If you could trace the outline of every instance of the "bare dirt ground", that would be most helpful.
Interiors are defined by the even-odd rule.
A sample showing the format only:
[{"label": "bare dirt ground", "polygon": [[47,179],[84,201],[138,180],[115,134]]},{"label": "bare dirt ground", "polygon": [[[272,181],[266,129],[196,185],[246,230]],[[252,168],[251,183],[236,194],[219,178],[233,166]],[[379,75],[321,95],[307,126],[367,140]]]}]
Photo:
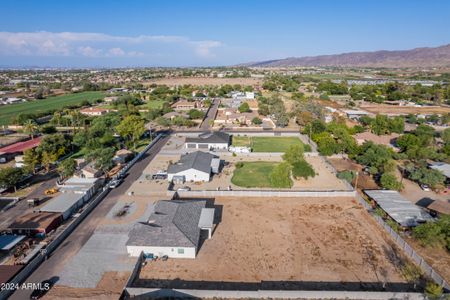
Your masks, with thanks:
[{"label": "bare dirt ground", "polygon": [[176,279],[198,281],[247,282],[274,281],[369,282],[387,281],[400,283],[405,282],[399,272],[397,264],[389,258],[395,250],[388,239],[370,216],[354,199],[348,198],[297,198],[269,199],[247,198],[216,198],[215,205],[223,205],[221,220],[213,234],[212,239],[206,240],[200,249],[196,259],[171,259],[165,262],[161,261],[152,262],[143,268],[136,283],[138,287],[146,284],[145,279]]},{"label": "bare dirt ground", "polygon": [[398,106],[382,104],[376,104],[370,103],[372,104],[364,104],[360,106],[360,108],[373,113],[392,114],[410,114],[408,113],[417,114],[431,114],[435,113],[437,114],[450,113],[450,107],[432,106],[415,107],[403,106]]},{"label": "bare dirt ground", "polygon": [[[362,166],[348,159],[338,158],[328,158],[328,160],[334,167],[338,171],[350,170],[357,171],[359,175],[358,176],[358,189],[379,189],[377,184],[370,175],[364,174],[362,171]],[[355,179],[352,183],[353,186],[355,186]]]},{"label": "bare dirt ground", "polygon": [[96,299],[100,300],[104,299],[106,300],[115,299],[119,299],[123,287],[126,283],[130,274],[127,272],[106,272],[103,277],[95,289],[74,288],[63,286],[56,286],[51,289],[45,297],[45,299]]},{"label": "bare dirt ground", "polygon": [[233,85],[237,84],[244,85],[258,86],[263,83],[263,79],[259,78],[224,78],[202,77],[181,77],[177,78],[171,78],[157,79],[144,82],[144,84],[156,84],[172,86],[185,85],[206,85],[219,86],[227,84]]}]

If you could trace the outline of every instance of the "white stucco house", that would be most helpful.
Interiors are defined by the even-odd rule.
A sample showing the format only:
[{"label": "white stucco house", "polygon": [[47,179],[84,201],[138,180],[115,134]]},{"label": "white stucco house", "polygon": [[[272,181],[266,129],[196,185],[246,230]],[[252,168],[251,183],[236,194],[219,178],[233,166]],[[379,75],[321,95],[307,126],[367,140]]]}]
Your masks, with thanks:
[{"label": "white stucco house", "polygon": [[210,179],[212,173],[218,173],[220,168],[220,159],[212,154],[205,152],[197,151],[188,154],[182,155],[180,159],[177,163],[169,165],[167,172],[169,182],[180,182],[182,183],[187,181],[198,182],[208,182]]},{"label": "white stucco house", "polygon": [[214,214],[214,208],[206,208],[206,200],[163,200],[156,203],[153,211],[146,222],[140,222],[134,225],[129,234],[126,244],[128,254],[133,257],[138,257],[142,252],[147,256],[152,255],[160,257],[166,255],[170,258],[195,258],[198,251],[201,230],[208,230],[210,239],[213,226]]},{"label": "white stucco house", "polygon": [[230,144],[230,139],[231,141],[230,135],[224,132],[206,132],[201,134],[197,137],[187,137],[185,141],[185,147],[188,149],[194,149],[215,150],[227,150]]}]

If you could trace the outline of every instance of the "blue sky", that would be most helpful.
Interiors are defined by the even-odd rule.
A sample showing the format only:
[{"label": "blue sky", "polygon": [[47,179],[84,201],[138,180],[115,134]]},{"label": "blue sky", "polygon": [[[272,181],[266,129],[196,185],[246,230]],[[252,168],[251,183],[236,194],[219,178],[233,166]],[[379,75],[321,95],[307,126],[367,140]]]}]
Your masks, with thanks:
[{"label": "blue sky", "polygon": [[248,0],[208,1],[155,1],[83,1],[40,1],[3,0],[1,5],[0,32],[0,66],[110,67],[141,66],[206,66],[225,65],[295,56],[308,56],[356,51],[396,50],[427,46],[438,46],[450,43],[450,1],[355,0],[265,1]]}]

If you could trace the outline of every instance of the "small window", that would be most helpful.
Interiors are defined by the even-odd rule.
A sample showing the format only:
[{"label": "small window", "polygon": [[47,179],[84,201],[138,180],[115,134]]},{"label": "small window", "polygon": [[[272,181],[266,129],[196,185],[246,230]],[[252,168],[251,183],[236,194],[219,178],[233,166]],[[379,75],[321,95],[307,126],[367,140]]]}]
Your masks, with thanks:
[{"label": "small window", "polygon": [[182,248],[178,248],[178,254],[184,254],[184,249]]}]

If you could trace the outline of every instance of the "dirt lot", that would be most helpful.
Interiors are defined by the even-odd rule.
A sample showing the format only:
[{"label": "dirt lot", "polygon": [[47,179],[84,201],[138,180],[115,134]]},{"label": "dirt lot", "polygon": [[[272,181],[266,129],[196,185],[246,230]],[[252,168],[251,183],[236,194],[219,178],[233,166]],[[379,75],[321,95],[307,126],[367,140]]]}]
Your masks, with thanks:
[{"label": "dirt lot", "polygon": [[154,83],[163,85],[162,84],[170,86],[187,85],[206,85],[219,86],[227,84],[234,85],[236,84],[245,85],[257,86],[262,84],[263,80],[259,78],[214,78],[210,77],[206,78],[198,77],[200,78],[190,77],[185,78],[182,77],[178,78],[168,78],[151,80],[144,83],[149,85]]},{"label": "dirt lot", "polygon": [[45,297],[45,299],[103,299],[107,300],[114,299],[118,299],[122,292],[122,288],[126,283],[130,274],[126,272],[106,272],[99,284],[95,289],[90,289],[74,288],[62,286],[56,286],[51,289]]},{"label": "dirt lot", "polygon": [[382,104],[374,104],[370,103],[372,104],[363,105],[362,104],[360,108],[373,113],[392,114],[410,114],[408,113],[417,114],[431,114],[435,113],[437,114],[450,113],[450,107],[430,106],[420,107],[398,106]]},{"label": "dirt lot", "polygon": [[[378,189],[379,187],[370,175],[364,174],[362,171],[362,166],[348,159],[336,158],[328,158],[328,160],[334,167],[338,172],[340,171],[349,170],[358,171],[358,189]],[[355,179],[352,184],[354,187],[355,183]]]},{"label": "dirt lot", "polygon": [[347,282],[375,282],[386,281],[399,283],[404,281],[398,270],[398,260],[395,264],[389,257],[393,257],[394,250],[381,230],[368,214],[353,198],[315,198],[311,199],[301,198],[292,199],[216,198],[215,205],[223,206],[221,220],[210,240],[206,240],[200,250],[196,259],[171,259],[165,262],[161,261],[152,262],[143,268],[136,286],[154,285],[155,281],[149,281],[144,279],[174,279],[199,281],[247,282],[276,281]]}]

